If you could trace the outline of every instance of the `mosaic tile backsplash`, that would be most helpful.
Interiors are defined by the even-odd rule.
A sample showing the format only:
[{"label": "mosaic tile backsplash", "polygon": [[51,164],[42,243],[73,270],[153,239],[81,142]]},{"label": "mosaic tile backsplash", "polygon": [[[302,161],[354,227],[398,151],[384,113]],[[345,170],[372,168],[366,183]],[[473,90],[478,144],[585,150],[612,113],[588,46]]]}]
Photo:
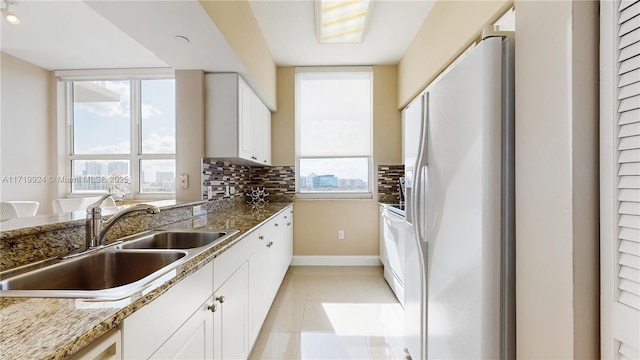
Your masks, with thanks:
[{"label": "mosaic tile backsplash", "polygon": [[269,194],[270,201],[293,201],[295,194],[295,166],[274,166],[270,167],[251,167],[251,186],[265,187],[265,191]]},{"label": "mosaic tile backsplash", "polygon": [[[265,191],[269,194],[268,200],[273,202],[284,201],[293,201],[295,193],[295,166],[276,166],[268,167],[258,166],[252,167],[225,162],[217,161],[214,159],[203,159],[203,199],[208,199],[207,195],[210,185],[212,192],[212,200],[240,198],[245,199],[245,194],[250,192],[251,187],[265,187]],[[226,186],[235,187],[235,193],[226,195]]]},{"label": "mosaic tile backsplash", "polygon": [[[203,200],[207,200],[210,186],[212,192],[211,199],[215,200],[239,198],[244,198],[244,193],[248,191],[251,183],[251,167],[244,165],[239,165],[205,158],[203,161],[203,185]],[[226,195],[226,186],[235,188],[235,193]]]},{"label": "mosaic tile backsplash", "polygon": [[[246,193],[250,191],[251,187],[265,187],[265,191],[269,194],[268,201],[293,201],[295,196],[295,166],[273,166],[269,167],[257,166],[253,167],[218,161],[214,159],[203,159],[203,199],[208,199],[208,187],[211,186],[213,200],[244,198]],[[392,203],[398,203],[398,184],[399,178],[404,176],[404,165],[379,165],[377,169],[378,193],[378,201]],[[235,194],[226,195],[226,186],[235,187]]]},{"label": "mosaic tile backsplash", "polygon": [[398,189],[399,179],[404,176],[404,165],[378,165],[377,173],[378,183],[378,201],[386,203],[398,203],[399,199],[399,193]]}]

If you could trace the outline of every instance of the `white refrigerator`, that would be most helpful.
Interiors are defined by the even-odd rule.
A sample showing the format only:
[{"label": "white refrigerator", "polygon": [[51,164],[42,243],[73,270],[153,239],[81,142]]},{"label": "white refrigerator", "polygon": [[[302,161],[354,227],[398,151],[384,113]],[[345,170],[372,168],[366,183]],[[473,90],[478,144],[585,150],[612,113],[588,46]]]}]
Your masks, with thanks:
[{"label": "white refrigerator", "polygon": [[406,349],[413,359],[515,359],[514,197],[513,160],[513,38],[499,36],[486,38],[404,110],[404,128],[406,195],[405,302],[405,339]]}]

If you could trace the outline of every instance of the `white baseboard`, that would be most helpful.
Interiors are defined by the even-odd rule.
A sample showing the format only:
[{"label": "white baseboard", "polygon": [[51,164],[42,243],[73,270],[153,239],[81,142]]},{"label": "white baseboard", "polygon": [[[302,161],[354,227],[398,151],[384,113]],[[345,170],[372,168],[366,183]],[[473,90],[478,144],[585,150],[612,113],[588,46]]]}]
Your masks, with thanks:
[{"label": "white baseboard", "polygon": [[291,264],[293,266],[380,266],[381,264],[379,256],[329,256],[299,256],[293,256]]}]

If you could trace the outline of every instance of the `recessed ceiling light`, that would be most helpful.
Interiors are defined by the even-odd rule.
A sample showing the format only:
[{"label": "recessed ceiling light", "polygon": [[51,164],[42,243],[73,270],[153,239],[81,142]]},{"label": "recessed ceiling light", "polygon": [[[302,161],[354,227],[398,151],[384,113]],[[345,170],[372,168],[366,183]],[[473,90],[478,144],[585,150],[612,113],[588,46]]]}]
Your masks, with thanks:
[{"label": "recessed ceiling light", "polygon": [[334,0],[314,0],[315,10],[316,32],[319,43],[361,43],[363,39],[372,10],[373,0],[348,0],[344,1]]}]

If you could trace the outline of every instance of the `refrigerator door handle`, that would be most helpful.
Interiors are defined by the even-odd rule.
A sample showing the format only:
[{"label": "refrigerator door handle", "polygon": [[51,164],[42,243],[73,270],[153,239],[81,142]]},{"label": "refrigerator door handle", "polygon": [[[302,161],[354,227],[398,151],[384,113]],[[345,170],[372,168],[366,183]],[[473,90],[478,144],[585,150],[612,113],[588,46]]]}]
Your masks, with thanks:
[{"label": "refrigerator door handle", "polygon": [[414,220],[413,218],[414,230],[417,237],[419,249],[426,253],[423,248],[425,239],[424,226],[423,211],[426,205],[423,192],[425,191],[423,181],[424,173],[428,164],[428,139],[429,117],[428,112],[429,94],[427,91],[423,96],[423,107],[422,111],[423,115],[420,138],[420,148],[414,172],[414,196],[413,207]]}]

